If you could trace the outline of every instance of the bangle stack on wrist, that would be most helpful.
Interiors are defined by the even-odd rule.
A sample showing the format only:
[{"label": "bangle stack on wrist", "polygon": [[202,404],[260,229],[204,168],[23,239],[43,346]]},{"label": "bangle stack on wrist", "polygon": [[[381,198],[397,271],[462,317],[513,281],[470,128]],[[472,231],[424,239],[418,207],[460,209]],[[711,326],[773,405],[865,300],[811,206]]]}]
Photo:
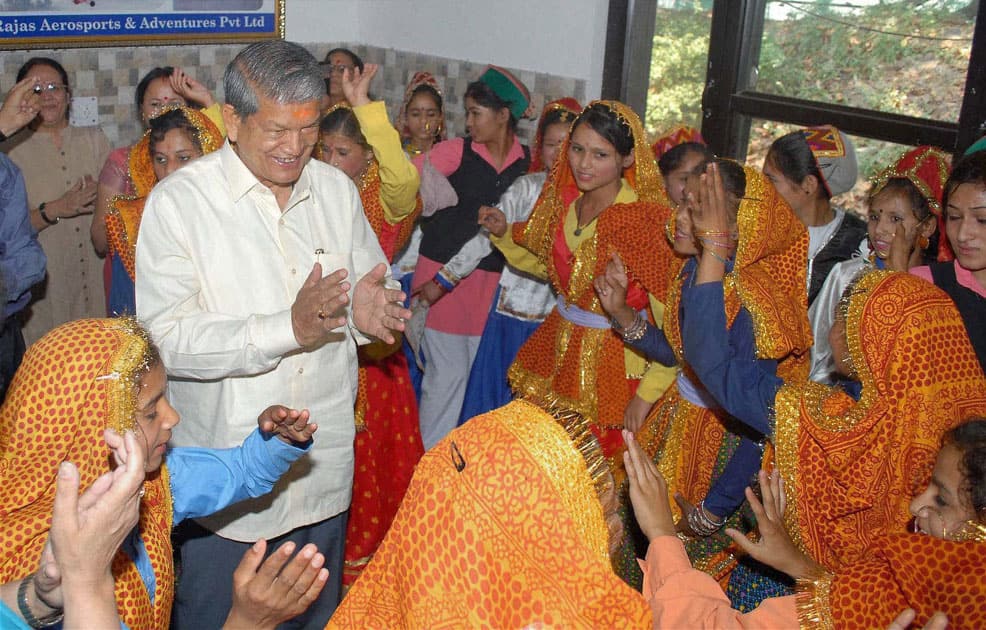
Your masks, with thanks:
[{"label": "bangle stack on wrist", "polygon": [[624,341],[633,342],[638,341],[643,337],[646,332],[646,320],[641,316],[639,312],[635,312],[633,320],[630,325],[624,328],[615,317],[611,319],[611,326],[621,337]]},{"label": "bangle stack on wrist", "polygon": [[35,575],[31,574],[22,580],[17,592],[17,602],[20,613],[29,626],[36,629],[50,627],[60,623],[63,619],[64,615],[63,611],[55,611],[39,619],[35,616],[28,603],[27,598],[27,589],[34,584]]},{"label": "bangle stack on wrist", "polygon": [[710,517],[704,507],[704,500],[687,515],[687,519],[689,526],[694,533],[699,536],[704,537],[710,536],[721,528],[725,524],[725,519],[722,519],[717,522]]}]

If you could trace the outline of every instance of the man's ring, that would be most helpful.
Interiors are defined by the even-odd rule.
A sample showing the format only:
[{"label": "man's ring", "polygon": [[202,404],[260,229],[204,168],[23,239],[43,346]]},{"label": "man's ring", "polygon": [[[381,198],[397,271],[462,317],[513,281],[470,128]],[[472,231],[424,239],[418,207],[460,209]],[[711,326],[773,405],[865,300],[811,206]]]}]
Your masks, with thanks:
[{"label": "man's ring", "polygon": [[317,317],[321,320],[325,320],[328,316],[328,315],[321,306],[320,306],[317,312]]}]

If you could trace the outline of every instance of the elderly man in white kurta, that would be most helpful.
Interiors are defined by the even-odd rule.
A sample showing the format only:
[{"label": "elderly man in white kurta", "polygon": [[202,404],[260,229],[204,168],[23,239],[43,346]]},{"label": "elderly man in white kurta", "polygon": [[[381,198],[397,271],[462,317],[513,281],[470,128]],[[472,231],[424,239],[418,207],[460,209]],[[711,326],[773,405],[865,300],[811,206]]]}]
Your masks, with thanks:
[{"label": "elderly man in white kurta", "polygon": [[183,573],[177,590],[175,628],[220,627],[232,600],[231,576],[243,549],[258,538],[316,543],[326,556],[331,579],[319,600],[294,627],[323,627],[338,601],[346,518],[352,483],[354,423],[353,409],[357,383],[357,345],[372,335],[388,340],[410,314],[397,304],[403,294],[385,286],[386,259],[363,213],[357,189],[343,172],[309,158],[318,136],[324,82],[317,61],[301,47],[284,41],[268,41],[248,47],[231,62],[224,80],[227,103],[223,110],[229,141],[221,149],[194,162],[160,182],[149,197],[141,224],[136,259],[136,296],[138,316],[146,322],[159,347],[170,378],[169,394],[184,420],[174,432],[174,444],[219,447],[233,446],[257,422],[251,411],[275,403],[309,409],[319,431],[309,455],[298,461],[267,498],[241,503],[199,523],[204,529],[182,545]]}]

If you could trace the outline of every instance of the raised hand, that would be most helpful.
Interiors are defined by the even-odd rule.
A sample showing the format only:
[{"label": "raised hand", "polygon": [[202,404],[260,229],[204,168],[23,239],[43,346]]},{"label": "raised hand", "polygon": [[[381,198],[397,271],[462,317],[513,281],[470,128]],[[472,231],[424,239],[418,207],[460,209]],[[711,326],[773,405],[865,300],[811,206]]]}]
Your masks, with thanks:
[{"label": "raised hand", "polygon": [[478,218],[478,223],[485,228],[491,234],[499,238],[505,235],[507,228],[507,223],[505,214],[498,208],[484,205],[479,207]]},{"label": "raised hand", "polygon": [[367,104],[371,102],[368,95],[370,83],[380,67],[376,64],[371,64],[367,63],[362,72],[356,67],[344,70],[341,80],[341,86],[345,97],[351,107],[356,107]]},{"label": "raised hand", "polygon": [[915,244],[914,240],[918,231],[919,227],[916,227],[909,238],[904,227],[902,224],[898,224],[895,229],[886,260],[886,265],[888,269],[895,271],[907,271],[909,268],[909,262]]},{"label": "raised hand", "polygon": [[675,535],[676,531],[673,516],[670,508],[667,485],[657,468],[640,446],[630,431],[623,430],[622,435],[628,449],[622,454],[629,481],[629,493],[635,515],[642,532],[651,540],[658,536]]},{"label": "raised hand", "polygon": [[302,444],[307,443],[318,428],[317,424],[309,422],[310,414],[307,409],[299,410],[280,405],[272,405],[264,410],[258,417],[258,426],[262,431],[276,435],[284,442]]},{"label": "raised hand", "polygon": [[313,544],[306,545],[291,559],[296,543],[286,542],[265,560],[266,541],[261,539],[245,553],[233,576],[233,604],[223,628],[227,630],[260,630],[273,629],[279,624],[304,612],[318,596],[328,580],[329,572],[323,567],[325,559]]},{"label": "raised hand", "polygon": [[357,329],[367,335],[378,338],[388,344],[395,343],[394,332],[403,332],[405,328],[405,321],[411,318],[412,312],[402,306],[406,296],[400,289],[388,289],[384,283],[388,267],[385,263],[380,263],[358,281],[354,290],[352,311],[354,323]]},{"label": "raised hand", "polygon": [[746,489],[746,495],[756,518],[760,540],[754,543],[738,530],[727,528],[726,533],[738,546],[755,559],[789,575],[795,579],[815,577],[822,573],[824,569],[799,550],[790,537],[784,525],[783,519],[786,503],[783,478],[776,469],[770,476],[766,471],[761,470],[758,474],[760,488],[763,498],[762,503],[750,487]]},{"label": "raised hand", "polygon": [[0,110],[0,131],[5,135],[10,136],[31,122],[36,116],[40,108],[40,95],[34,92],[34,86],[39,83],[37,77],[28,76],[13,86],[7,94]]},{"label": "raised hand", "polygon": [[181,68],[175,68],[170,78],[170,83],[172,88],[176,93],[184,98],[186,102],[191,102],[196,103],[204,107],[210,107],[216,102],[210,91],[206,86],[189,75]]},{"label": "raised hand", "polygon": [[73,464],[66,462],[59,467],[50,533],[34,582],[37,599],[53,608],[65,607],[65,628],[100,627],[118,626],[111,568],[112,561],[124,539],[137,524],[144,480],[145,453],[130,430],[121,439],[126,462],[100,477],[79,497],[79,472]]}]

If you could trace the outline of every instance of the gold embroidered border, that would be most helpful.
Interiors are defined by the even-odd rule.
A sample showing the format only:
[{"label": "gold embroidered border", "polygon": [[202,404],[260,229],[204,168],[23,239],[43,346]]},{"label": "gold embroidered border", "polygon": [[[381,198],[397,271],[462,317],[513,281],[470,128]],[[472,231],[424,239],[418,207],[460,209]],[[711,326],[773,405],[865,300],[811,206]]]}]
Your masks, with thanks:
[{"label": "gold embroidered border", "polygon": [[800,627],[805,630],[834,630],[835,624],[831,614],[830,596],[834,575],[826,571],[822,576],[812,579],[797,580],[796,606]]},{"label": "gold embroidered border", "polygon": [[786,529],[794,542],[801,551],[807,553],[801,533],[797,504],[798,472],[798,436],[800,425],[801,412],[800,407],[801,389],[795,386],[785,385],[778,392],[775,398],[775,427],[773,440],[777,467],[784,479],[787,498],[785,513],[783,517]]}]

